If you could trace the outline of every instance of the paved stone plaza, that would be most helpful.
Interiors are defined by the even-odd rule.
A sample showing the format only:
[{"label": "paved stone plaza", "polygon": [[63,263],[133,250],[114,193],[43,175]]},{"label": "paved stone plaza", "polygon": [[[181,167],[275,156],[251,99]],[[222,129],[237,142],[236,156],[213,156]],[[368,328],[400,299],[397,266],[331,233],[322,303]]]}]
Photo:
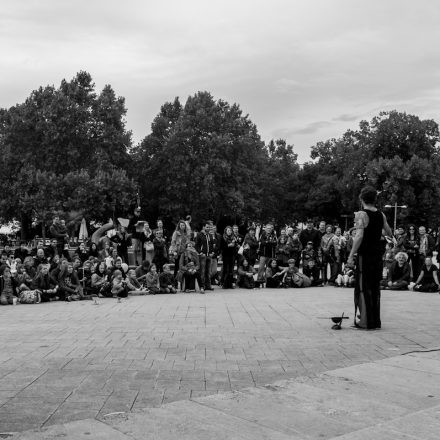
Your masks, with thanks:
[{"label": "paved stone plaza", "polygon": [[[186,294],[133,297],[119,303],[111,299],[101,299],[96,306],[92,301],[0,307],[2,333],[0,359],[0,432],[11,432],[88,418],[101,418],[110,413],[157,406],[173,401],[199,398],[207,395],[262,385],[280,380],[304,376],[313,377],[318,373],[391,357],[411,351],[439,346],[440,334],[438,319],[440,312],[440,296],[436,294],[384,291],[382,299],[383,328],[379,331],[364,331],[350,328],[353,316],[353,290],[327,287],[291,290],[216,290],[205,295]],[[331,330],[331,321],[319,318],[342,313],[351,316],[341,331]]]}]

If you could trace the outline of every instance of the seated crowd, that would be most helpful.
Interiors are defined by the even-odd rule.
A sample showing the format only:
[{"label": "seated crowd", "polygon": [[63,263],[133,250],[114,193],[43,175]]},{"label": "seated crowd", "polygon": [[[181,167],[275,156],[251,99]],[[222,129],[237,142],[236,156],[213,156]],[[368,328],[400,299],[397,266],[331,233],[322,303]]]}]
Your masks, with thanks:
[{"label": "seated crowd", "polygon": [[[1,253],[0,268],[0,304],[5,305],[18,301],[22,303],[35,303],[61,300],[74,301],[99,297],[118,297],[200,290],[201,294],[217,285],[225,289],[237,287],[251,289],[264,286],[268,288],[292,288],[329,285],[350,287],[354,285],[354,271],[344,266],[353,244],[354,229],[343,233],[340,228],[320,222],[317,229],[310,219],[302,230],[288,225],[276,234],[273,224],[269,223],[262,228],[250,226],[242,236],[237,225],[226,227],[221,235],[212,221],[206,221],[198,232],[191,227],[190,218],[179,221],[170,238],[164,229],[162,221],[158,220],[155,229],[150,229],[149,223],[138,220],[140,212],[137,208],[126,229],[119,224],[113,234],[100,237],[97,243],[81,243],[72,254],[66,242],[68,236],[59,218],[55,217],[50,232],[53,237],[49,246],[44,247],[42,241],[34,249],[28,249],[25,242],[14,250],[7,246]],[[438,268],[432,261],[433,252],[438,251],[439,239],[428,234],[422,225],[417,231],[411,225],[406,232],[402,227],[396,231],[396,237],[387,243],[384,255],[384,277],[381,287],[385,289],[402,290],[411,287],[415,290],[431,292],[439,289]],[[128,250],[132,245],[135,265],[129,267]],[[220,260],[223,268],[218,270]]]}]

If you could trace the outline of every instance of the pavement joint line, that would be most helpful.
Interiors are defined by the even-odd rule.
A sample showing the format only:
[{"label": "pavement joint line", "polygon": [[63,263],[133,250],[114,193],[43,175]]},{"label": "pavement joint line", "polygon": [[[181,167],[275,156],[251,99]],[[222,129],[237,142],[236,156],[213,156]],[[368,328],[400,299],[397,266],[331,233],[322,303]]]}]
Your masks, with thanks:
[{"label": "pavement joint line", "polygon": [[56,412],[67,400],[73,393],[75,391],[71,391],[66,397],[56,408],[44,421],[40,426],[40,428],[44,427],[44,426]]}]

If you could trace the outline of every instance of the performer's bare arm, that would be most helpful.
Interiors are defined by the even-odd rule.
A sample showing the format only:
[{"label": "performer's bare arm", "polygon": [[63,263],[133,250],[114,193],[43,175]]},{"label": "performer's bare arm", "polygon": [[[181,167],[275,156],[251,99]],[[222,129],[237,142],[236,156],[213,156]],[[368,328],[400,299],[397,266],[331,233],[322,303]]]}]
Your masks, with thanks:
[{"label": "performer's bare arm", "polygon": [[353,245],[351,250],[347,261],[347,265],[352,266],[353,266],[354,262],[354,256],[357,252],[363,240],[364,232],[364,230],[365,229],[361,228],[356,230],[356,234],[354,238],[353,239]]},{"label": "performer's bare arm", "polygon": [[384,214],[382,212],[384,222],[383,225],[383,231],[385,232],[385,236],[389,236],[389,237],[394,239],[394,235],[392,230],[389,225],[388,226],[387,220]]}]

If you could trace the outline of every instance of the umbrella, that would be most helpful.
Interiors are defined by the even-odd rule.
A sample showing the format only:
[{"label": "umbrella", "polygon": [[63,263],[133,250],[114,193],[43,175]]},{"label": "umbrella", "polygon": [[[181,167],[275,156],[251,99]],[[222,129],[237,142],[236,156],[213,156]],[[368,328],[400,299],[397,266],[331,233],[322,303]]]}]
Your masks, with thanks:
[{"label": "umbrella", "polygon": [[82,218],[82,219],[79,232],[79,239],[84,241],[88,239],[89,235],[88,232],[85,218]]}]

